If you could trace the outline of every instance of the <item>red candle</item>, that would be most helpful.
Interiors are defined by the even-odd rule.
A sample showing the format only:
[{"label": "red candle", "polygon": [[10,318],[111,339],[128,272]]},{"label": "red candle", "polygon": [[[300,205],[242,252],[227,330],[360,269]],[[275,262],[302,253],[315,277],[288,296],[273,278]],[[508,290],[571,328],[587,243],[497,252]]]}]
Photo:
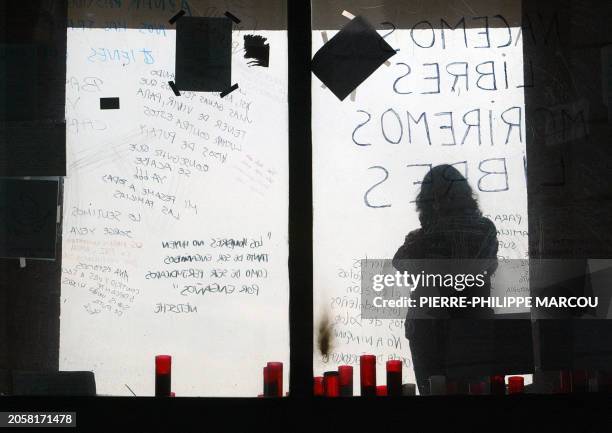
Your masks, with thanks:
[{"label": "red candle", "polygon": [[316,397],[320,397],[324,396],[324,379],[322,376],[318,376],[313,378],[313,395]]},{"label": "red candle", "polygon": [[383,396],[383,397],[388,395],[387,386],[385,385],[378,385],[380,386],[376,386],[376,396]]},{"label": "red candle", "polygon": [[485,394],[485,383],[483,382],[471,382],[469,385],[469,394],[474,395],[481,395]]},{"label": "red candle", "polygon": [[360,355],[360,374],[361,396],[376,396],[376,357],[373,355]]},{"label": "red candle", "polygon": [[562,393],[571,393],[572,390],[571,375],[570,371],[566,370],[561,370],[560,373],[559,377],[560,383],[559,392]]},{"label": "red candle", "polygon": [[493,395],[505,395],[506,393],[505,380],[503,375],[495,375],[490,377],[490,393]]},{"label": "red candle", "polygon": [[339,373],[336,371],[329,371],[324,373],[324,391],[326,397],[340,397],[340,392]]},{"label": "red candle", "polygon": [[269,396],[278,397],[283,397],[283,362],[268,362],[267,365],[269,389]]},{"label": "red candle", "polygon": [[348,365],[342,365],[338,367],[340,390],[340,395],[346,397],[353,397],[353,367]]},{"label": "red candle", "polygon": [[401,396],[402,392],[402,360],[390,360],[386,362],[387,384],[387,390],[389,396]]},{"label": "red candle", "polygon": [[524,378],[521,376],[512,376],[508,378],[508,393],[511,394],[519,394],[524,392]]},{"label": "red candle", "polygon": [[155,358],[155,397],[169,397],[171,392],[171,355],[157,355]]},{"label": "red candle", "polygon": [[447,395],[454,395],[459,394],[459,386],[458,381],[454,380],[448,380],[446,384],[446,391]]}]

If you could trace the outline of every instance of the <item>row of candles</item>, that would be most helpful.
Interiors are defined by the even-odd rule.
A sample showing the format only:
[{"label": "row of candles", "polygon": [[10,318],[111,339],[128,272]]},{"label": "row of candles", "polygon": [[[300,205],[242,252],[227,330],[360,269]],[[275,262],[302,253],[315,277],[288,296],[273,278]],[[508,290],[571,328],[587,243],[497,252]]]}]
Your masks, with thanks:
[{"label": "row of candles", "polygon": [[[360,382],[360,395],[364,397],[383,396],[394,397],[416,395],[416,385],[411,383],[403,384],[402,379],[402,373],[403,365],[401,360],[387,360],[386,365],[386,385],[377,385],[376,378],[376,356],[367,354],[360,356],[359,372]],[[323,376],[317,376],[313,378],[313,396],[318,397],[350,397],[354,395],[353,378],[354,374],[352,365],[340,365],[336,371],[326,371]],[[524,379],[521,375],[508,377],[508,387],[505,383],[505,376],[501,375],[490,376],[488,385],[485,381],[477,381],[469,384],[469,393],[473,395],[490,394],[519,394],[524,392]],[[431,376],[429,380],[430,388],[430,394],[435,395],[455,394],[459,392],[457,381],[447,381],[445,376]]]},{"label": "row of candles", "polygon": [[[402,387],[402,360],[390,360],[386,362],[386,385],[377,385],[376,380],[376,356],[372,355],[362,355],[360,358],[360,386],[361,396],[400,396],[404,393],[410,394],[414,394],[414,384]],[[313,395],[317,397],[350,397],[354,395],[353,378],[354,374],[352,365],[340,365],[337,371],[331,371],[325,372],[323,376],[314,377],[313,388]]]},{"label": "row of candles", "polygon": [[[386,385],[376,385],[376,357],[372,355],[361,355],[360,360],[360,374],[361,396],[390,396],[415,395],[415,384],[402,384],[402,360],[390,360],[386,362]],[[337,371],[328,371],[321,377],[314,377],[313,395],[319,397],[350,397],[354,395],[353,384],[353,367],[348,365],[340,365]],[[283,397],[283,362],[268,362],[263,369],[263,393],[259,397]],[[156,355],[155,360],[155,396],[171,397],[175,395],[171,390],[171,355]],[[452,383],[446,384],[443,376],[432,376],[430,380],[432,393],[442,394],[444,389],[448,391],[452,391]],[[518,393],[523,391],[523,377],[509,377],[509,393]],[[493,376],[491,382],[491,393],[499,393],[495,390],[505,389],[503,376]],[[474,384],[470,384],[470,393],[484,393],[484,384],[477,383],[478,387]]]},{"label": "row of candles", "polygon": [[[402,383],[403,364],[401,360],[390,360],[386,362],[386,385],[376,385],[376,355],[365,354],[360,356],[359,372],[361,396],[404,396],[416,394],[416,385]],[[349,365],[340,365],[337,370],[325,372],[323,376],[313,377],[313,396],[318,397],[350,397],[354,395],[353,379],[354,375],[353,367]],[[469,382],[467,392],[472,395],[490,394],[494,395],[517,394],[525,393],[524,377],[520,376],[510,376],[506,379],[505,375],[493,375],[486,380]],[[594,382],[599,389],[607,391],[612,388],[610,378],[605,376],[602,381],[598,376],[591,377],[586,371],[565,371],[560,371],[559,386],[554,392],[566,393],[591,391]],[[268,362],[263,369],[263,393],[258,397],[283,397],[283,362]],[[171,355],[156,355],[155,360],[155,396],[174,397],[171,389]],[[430,376],[429,381],[429,394],[434,395],[456,394],[460,393],[458,381],[449,380],[444,376]]]}]

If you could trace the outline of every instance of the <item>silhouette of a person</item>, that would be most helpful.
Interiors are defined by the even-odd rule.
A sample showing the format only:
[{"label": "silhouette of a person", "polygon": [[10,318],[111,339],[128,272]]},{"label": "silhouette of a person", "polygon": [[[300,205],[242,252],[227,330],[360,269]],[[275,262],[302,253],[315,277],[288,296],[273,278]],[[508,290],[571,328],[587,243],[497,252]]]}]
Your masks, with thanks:
[{"label": "silhouette of a person", "polygon": [[[466,272],[479,273],[485,265],[486,283],[481,287],[472,287],[461,292],[446,288],[417,287],[410,296],[417,299],[423,296],[490,296],[490,277],[497,267],[498,244],[496,226],[488,219],[483,217],[468,181],[452,165],[440,165],[431,169],[424,177],[416,202],[421,227],[409,233],[394,256],[393,265],[395,269],[416,274],[422,271],[429,273],[445,273],[444,264],[449,259],[472,259],[481,269],[470,269],[470,260],[460,260]],[[429,393],[428,378],[434,375],[445,375],[448,328],[448,319],[463,318],[480,319],[493,317],[493,310],[488,308],[474,309],[459,308],[421,310],[409,307],[405,323],[406,337],[409,341],[416,378],[420,394]]]}]

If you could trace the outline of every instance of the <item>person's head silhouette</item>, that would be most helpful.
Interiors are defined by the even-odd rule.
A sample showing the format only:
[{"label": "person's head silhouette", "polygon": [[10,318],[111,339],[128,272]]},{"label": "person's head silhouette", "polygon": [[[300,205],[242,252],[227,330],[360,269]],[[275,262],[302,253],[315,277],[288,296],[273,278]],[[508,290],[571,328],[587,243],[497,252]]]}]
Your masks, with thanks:
[{"label": "person's head silhouette", "polygon": [[467,180],[453,165],[442,164],[432,168],[424,177],[421,185],[421,189],[416,200],[416,205],[422,227],[429,226],[441,218],[455,216],[469,216],[478,217],[482,216],[472,189]]}]

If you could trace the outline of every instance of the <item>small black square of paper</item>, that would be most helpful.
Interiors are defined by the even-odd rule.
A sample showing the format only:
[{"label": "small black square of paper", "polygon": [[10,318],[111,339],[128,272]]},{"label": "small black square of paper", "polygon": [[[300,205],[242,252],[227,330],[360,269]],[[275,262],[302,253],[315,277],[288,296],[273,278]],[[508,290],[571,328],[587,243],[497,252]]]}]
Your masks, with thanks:
[{"label": "small black square of paper", "polygon": [[105,98],[100,98],[100,109],[104,110],[113,109],[119,109],[120,107],[120,98],[116,97],[107,97]]},{"label": "small black square of paper", "polygon": [[396,53],[363,17],[358,16],[348,23],[315,54],[312,61],[312,72],[342,101],[388,59]]},{"label": "small black square of paper", "polygon": [[176,48],[175,81],[176,87],[180,90],[210,92],[222,92],[231,86],[232,21],[225,17],[183,17],[177,21],[176,36]]}]

